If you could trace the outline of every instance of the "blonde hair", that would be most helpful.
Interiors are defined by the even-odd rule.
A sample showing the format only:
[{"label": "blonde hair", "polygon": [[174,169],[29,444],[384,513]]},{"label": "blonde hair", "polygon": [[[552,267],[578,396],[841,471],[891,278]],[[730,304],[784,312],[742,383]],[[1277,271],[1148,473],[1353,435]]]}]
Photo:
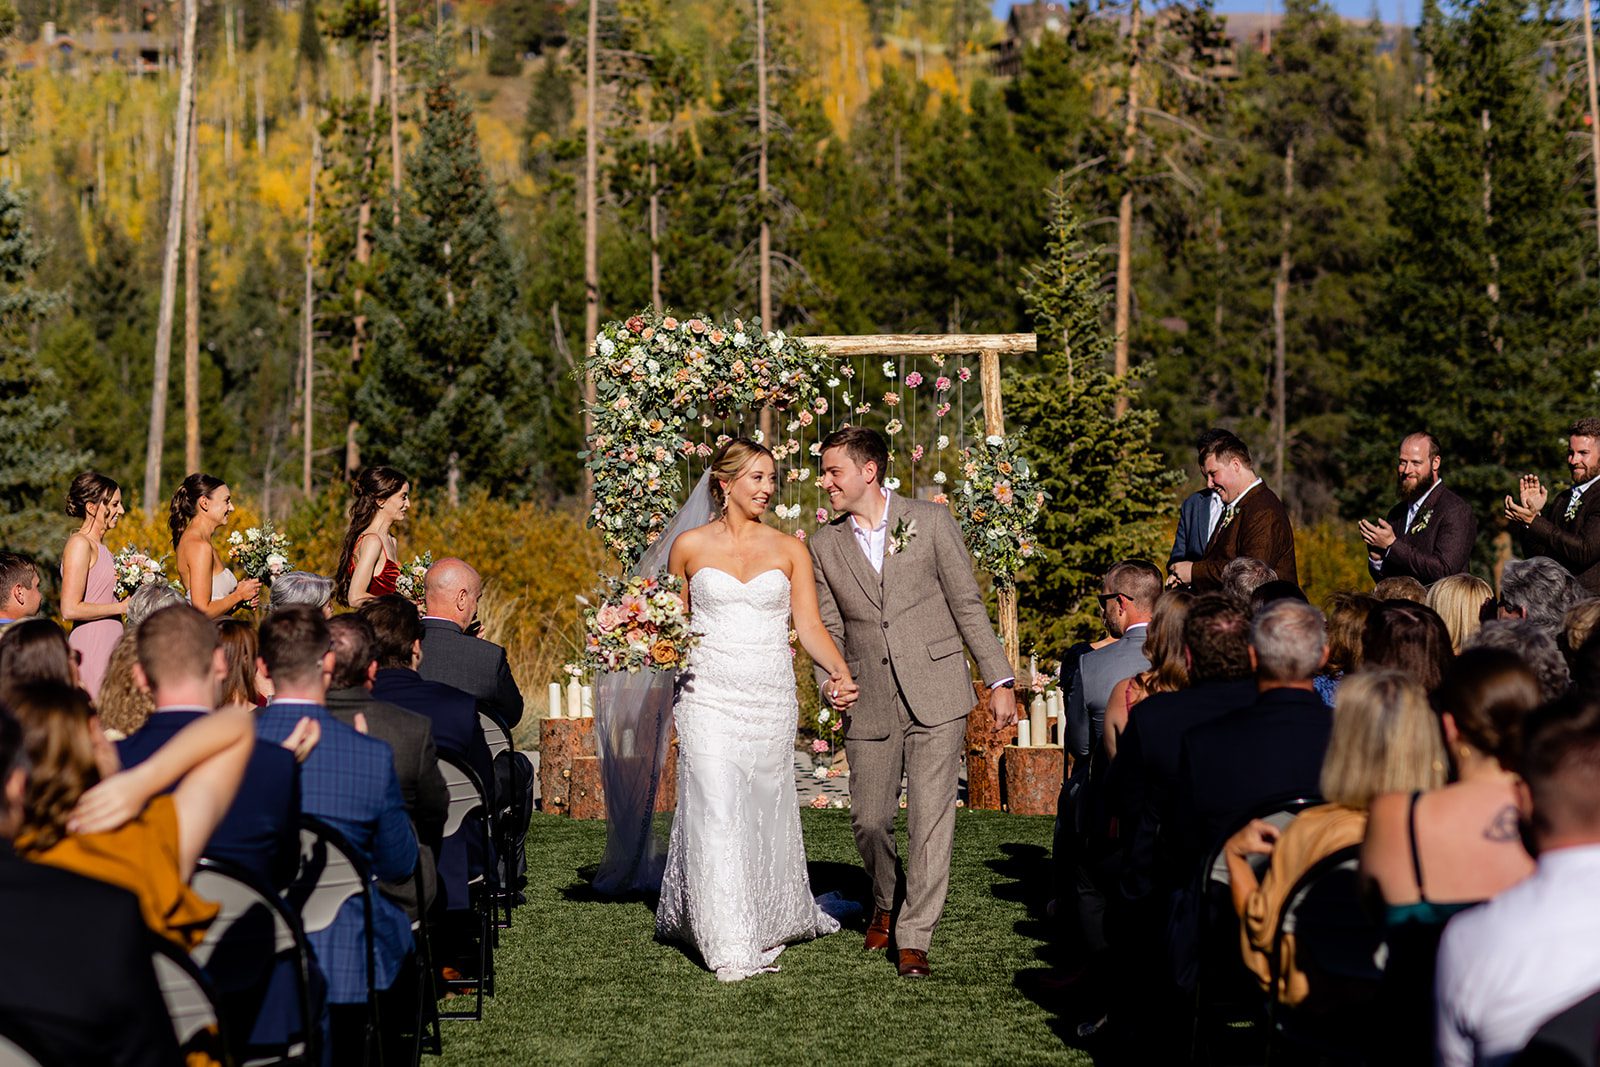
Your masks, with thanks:
[{"label": "blonde hair", "polygon": [[1584,646],[1600,625],[1600,597],[1592,597],[1580,601],[1567,610],[1563,622],[1563,632],[1567,653],[1575,653]]},{"label": "blonde hair", "polygon": [[1421,684],[1400,670],[1386,669],[1362,669],[1345,677],[1339,688],[1333,718],[1333,728],[1320,776],[1321,790],[1326,801],[1356,810],[1366,811],[1373,798],[1383,793],[1425,791],[1440,787],[1445,783],[1446,755],[1440,727]]},{"label": "blonde hair", "polygon": [[757,457],[764,456],[777,462],[772,451],[756,441],[743,437],[735,437],[722,444],[712,455],[709,466],[712,476],[709,486],[711,495],[720,515],[726,512],[727,504],[724,483],[736,480]]},{"label": "blonde hair", "polygon": [[1485,602],[1493,597],[1493,591],[1487,582],[1473,575],[1462,573],[1448,576],[1437,581],[1428,590],[1426,604],[1442,618],[1449,634],[1454,652],[1459,653],[1465,644],[1481,627],[1480,613]]},{"label": "blonde hair", "polygon": [[96,708],[103,730],[120,732],[123,737],[130,736],[142,727],[154,711],[154,703],[151,694],[138,687],[132,669],[138,661],[138,649],[137,630],[126,630],[119,639],[112,651],[96,702]]}]

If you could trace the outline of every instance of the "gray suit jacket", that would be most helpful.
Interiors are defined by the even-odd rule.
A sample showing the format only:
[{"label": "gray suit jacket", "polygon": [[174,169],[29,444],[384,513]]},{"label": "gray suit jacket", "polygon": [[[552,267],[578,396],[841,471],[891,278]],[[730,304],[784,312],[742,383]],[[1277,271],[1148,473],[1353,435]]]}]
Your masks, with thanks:
[{"label": "gray suit jacket", "polygon": [[1083,655],[1072,681],[1067,706],[1067,747],[1080,762],[1098,745],[1103,734],[1106,707],[1112,690],[1117,682],[1146,670],[1150,665],[1143,648],[1148,627],[1139,627],[1113,643]]},{"label": "gray suit jacket", "polygon": [[[846,738],[881,741],[898,728],[897,692],[918,724],[935,727],[966,716],[975,704],[971,670],[961,650],[969,648],[985,681],[991,683],[1014,675],[990,621],[957,524],[946,506],[889,494],[889,537],[902,520],[916,528],[902,551],[885,556],[882,574],[875,571],[855,538],[846,515],[819,530],[810,538],[821,619],[843,653],[862,694],[848,715]],[[819,669],[819,684],[827,679]]]},{"label": "gray suit jacket", "polygon": [[429,617],[423,619],[422,660],[417,672],[425,679],[449,685],[466,692],[477,698],[480,710],[487,712],[508,731],[521,720],[525,703],[510,669],[504,648],[487,640],[466,634],[456,623],[444,619]]}]

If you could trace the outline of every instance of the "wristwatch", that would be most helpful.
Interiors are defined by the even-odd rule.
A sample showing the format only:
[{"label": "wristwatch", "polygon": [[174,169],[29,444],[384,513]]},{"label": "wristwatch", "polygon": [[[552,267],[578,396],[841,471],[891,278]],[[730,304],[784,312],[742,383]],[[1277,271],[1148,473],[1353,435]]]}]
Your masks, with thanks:
[{"label": "wristwatch", "polygon": [[1015,689],[1015,680],[1011,679],[997,684],[994,688]]}]

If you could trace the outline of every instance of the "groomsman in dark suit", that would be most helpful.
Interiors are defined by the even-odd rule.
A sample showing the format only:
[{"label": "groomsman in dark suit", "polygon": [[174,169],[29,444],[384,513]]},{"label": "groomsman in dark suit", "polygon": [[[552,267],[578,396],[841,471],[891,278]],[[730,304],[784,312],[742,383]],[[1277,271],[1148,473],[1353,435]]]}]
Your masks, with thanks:
[{"label": "groomsman in dark suit", "polygon": [[[1201,559],[1224,510],[1224,505],[1215,491],[1208,486],[1192,494],[1183,501],[1173,545],[1169,557],[1169,566],[1180,561],[1195,562]],[[1196,449],[1201,450],[1228,431],[1208,428],[1196,439]]]},{"label": "groomsman in dark suit", "polygon": [[1446,576],[1465,572],[1477,534],[1477,521],[1468,504],[1444,485],[1440,477],[1441,453],[1438,441],[1431,433],[1419,432],[1408,435],[1400,444],[1397,468],[1397,484],[1401,498],[1377,524],[1360,521],[1357,528],[1369,548],[1369,569],[1374,581],[1410,576],[1426,586]]},{"label": "groomsman in dark suit", "polygon": [[1283,580],[1298,583],[1293,532],[1284,505],[1256,474],[1247,445],[1232,433],[1221,431],[1201,445],[1198,458],[1209,489],[1214,490],[1225,507],[1201,559],[1194,562],[1179,561],[1169,566],[1169,585],[1190,585],[1196,593],[1220,590],[1223,570],[1234,558],[1249,557],[1263,561]]},{"label": "groomsman in dark suit", "polygon": [[1551,557],[1572,573],[1590,594],[1600,595],[1600,490],[1600,418],[1581,418],[1569,427],[1569,449],[1567,461],[1573,485],[1557,495],[1546,511],[1547,491],[1536,475],[1523,475],[1519,485],[1519,500],[1506,496],[1504,513],[1513,526],[1522,528],[1526,555]]}]

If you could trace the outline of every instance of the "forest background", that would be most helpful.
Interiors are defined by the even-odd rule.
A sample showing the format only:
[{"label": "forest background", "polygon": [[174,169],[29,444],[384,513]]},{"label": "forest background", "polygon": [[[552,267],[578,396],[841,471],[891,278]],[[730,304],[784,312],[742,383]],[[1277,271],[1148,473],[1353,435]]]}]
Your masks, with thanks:
[{"label": "forest background", "polygon": [[[1579,10],[1505,0],[1426,4],[1419,29],[1342,18],[1314,0],[1291,0],[1271,33],[1232,41],[1206,3],[1061,4],[1056,23],[996,68],[1005,29],[979,0],[767,0],[759,51],[755,0],[596,0],[599,319],[655,305],[725,320],[759,313],[762,221],[768,229],[772,323],[797,335],[1031,331],[1042,320],[1039,357],[1007,363],[1007,388],[1055,498],[1039,564],[1020,581],[1025,637],[1045,655],[1092,628],[1094,574],[1122,554],[1163,554],[1179,498],[1197,485],[1191,442],[1199,428],[1224,424],[1242,433],[1298,521],[1303,578],[1315,596],[1365,581],[1353,520],[1388,507],[1399,436],[1425,426],[1444,441],[1446,478],[1473,501],[1483,527],[1477,567],[1508,550],[1495,501],[1527,470],[1563,483],[1564,425],[1595,410],[1600,332],[1593,128]],[[392,124],[385,9],[377,0],[202,0],[198,13],[196,287],[199,463],[231,484],[248,513],[286,526],[309,569],[332,569],[352,462],[391,462],[409,472],[421,501],[401,548],[463,554],[493,579],[490,608],[534,689],[572,652],[575,603],[605,556],[582,526],[582,390],[586,3],[399,0]],[[0,543],[54,564],[69,527],[59,503],[72,472],[90,465],[119,479],[132,506],[143,485],[173,162],[180,4],[150,0],[20,0],[8,18],[0,107]],[[182,288],[179,284],[159,500],[186,474]],[[163,516],[134,513],[111,540],[165,550]],[[1066,191],[1077,252],[1062,252],[1050,190]],[[1050,312],[1041,284],[1076,299],[1078,318]],[[760,67],[769,80],[767,151],[760,153]]]}]

